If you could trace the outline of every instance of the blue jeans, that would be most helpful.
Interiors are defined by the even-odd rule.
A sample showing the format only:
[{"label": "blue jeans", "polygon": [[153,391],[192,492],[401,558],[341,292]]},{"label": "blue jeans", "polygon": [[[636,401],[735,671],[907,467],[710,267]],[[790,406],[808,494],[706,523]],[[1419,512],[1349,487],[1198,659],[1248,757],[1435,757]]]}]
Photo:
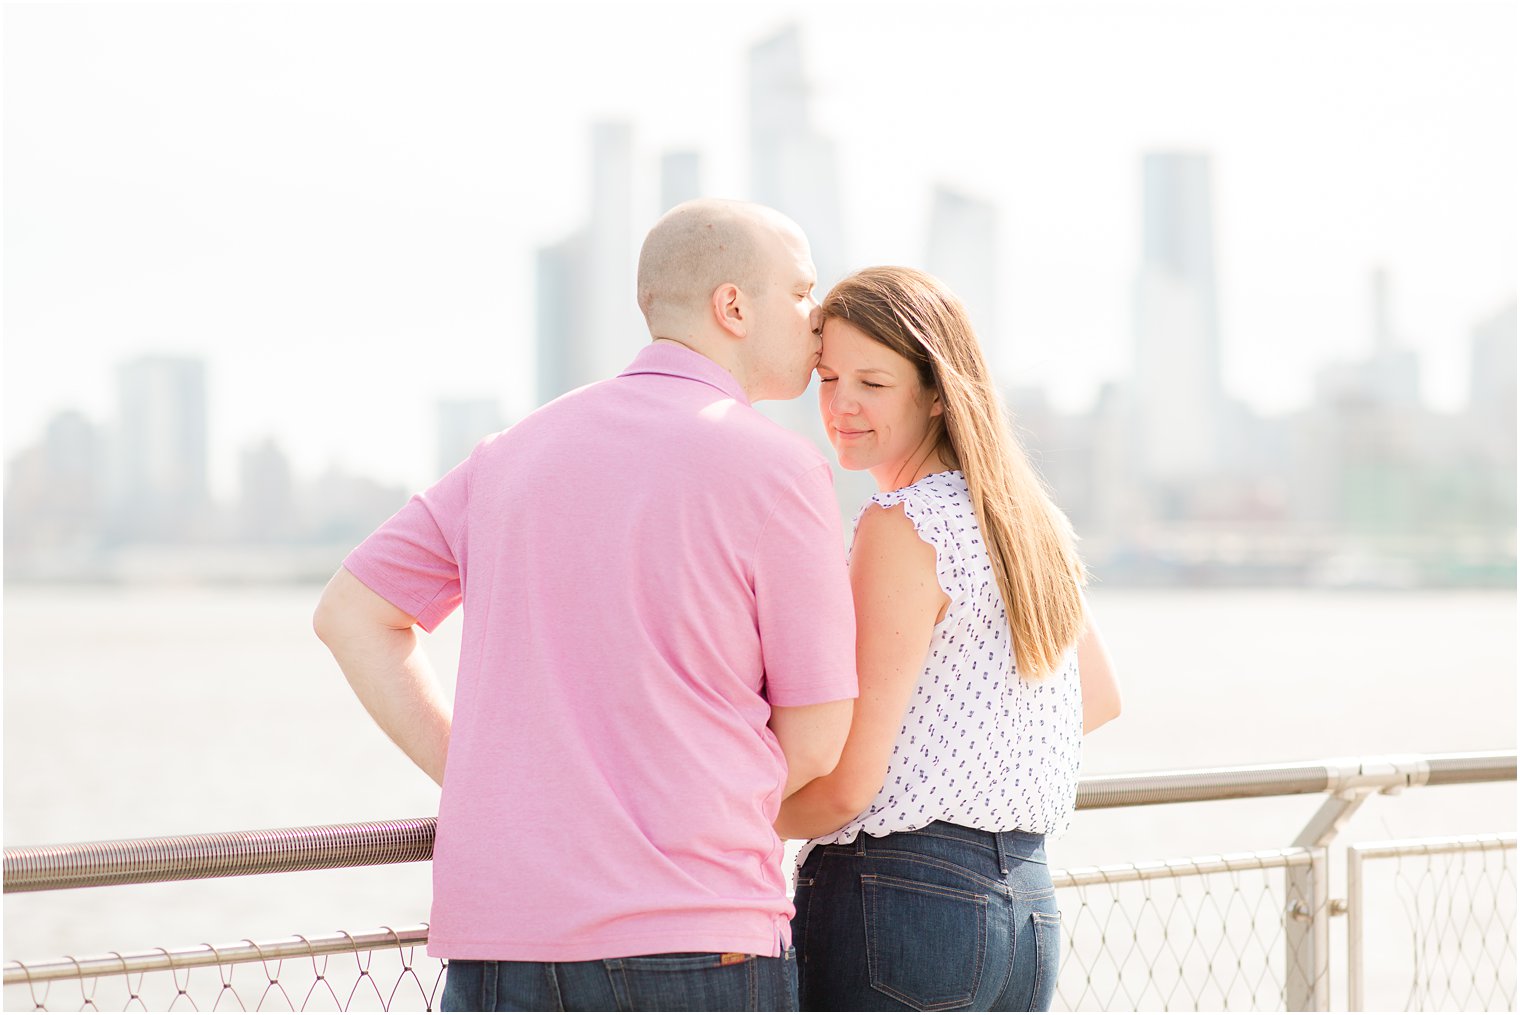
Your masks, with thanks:
[{"label": "blue jeans", "polygon": [[1060,922],[1041,835],[1015,831],[993,833],[937,821],[921,829],[877,838],[862,834],[854,843],[815,848],[799,873],[794,900],[793,940],[797,950],[802,1010],[1048,1010],[1053,999],[1059,963]]},{"label": "blue jeans", "polygon": [[714,953],[672,953],[576,962],[537,962],[450,960],[440,1010],[449,1011],[797,1011],[795,954],[790,950],[782,958]]}]

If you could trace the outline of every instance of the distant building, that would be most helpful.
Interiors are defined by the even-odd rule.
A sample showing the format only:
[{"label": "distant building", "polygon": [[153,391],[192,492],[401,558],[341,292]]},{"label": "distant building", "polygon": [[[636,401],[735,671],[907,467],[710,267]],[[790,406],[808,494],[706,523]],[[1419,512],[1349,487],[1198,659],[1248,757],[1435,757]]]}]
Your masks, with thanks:
[{"label": "distant building", "polygon": [[290,460],[272,437],[242,449],[239,460],[239,488],[237,512],[237,534],[242,540],[261,543],[286,541],[296,535],[294,484]]},{"label": "distant building", "polygon": [[636,301],[636,245],[633,234],[633,150],[631,125],[624,122],[603,122],[593,126],[593,188],[588,236],[586,288],[578,295],[588,303],[588,333],[584,336],[590,353],[583,376],[576,381],[576,386],[611,377],[622,371],[649,337]]},{"label": "distant building", "polygon": [[660,178],[660,199],[658,214],[662,214],[679,204],[703,196],[700,180],[700,155],[693,151],[672,151],[664,154],[661,159]]},{"label": "distant building", "polygon": [[536,301],[539,404],[549,401],[571,389],[620,373],[648,337],[637,306],[633,234],[632,127],[625,122],[603,122],[592,128],[592,183],[590,220],[561,242],[538,249],[536,260]]},{"label": "distant building", "polygon": [[1183,152],[1155,152],[1143,156],[1142,256],[1137,283],[1135,314],[1134,392],[1139,460],[1147,478],[1164,484],[1208,476],[1220,463],[1219,437],[1223,399],[1220,332],[1215,267],[1212,183],[1209,155]]},{"label": "distant building", "polygon": [[325,472],[299,490],[300,531],[308,542],[355,545],[406,503],[409,493],[404,486],[385,484],[370,478],[347,473],[336,467],[329,467]]},{"label": "distant building", "polygon": [[934,192],[930,216],[926,269],[945,283],[965,305],[977,334],[988,355],[995,373],[999,372],[1004,350],[997,320],[999,214],[996,205],[939,185]]},{"label": "distant building", "polygon": [[793,24],[749,48],[749,89],[750,196],[754,200],[777,209],[794,219],[808,236],[819,276],[820,290],[825,290],[848,271],[835,149],[833,141],[817,133],[810,124],[810,90],[805,75],[800,28]]},{"label": "distant building", "polygon": [[114,478],[113,521],[118,537],[174,541],[198,535],[205,524],[209,501],[208,472],[206,372],[203,360],[188,357],[146,356],[121,365],[117,370],[118,416],[111,452]]},{"label": "distant building", "polygon": [[7,463],[4,502],[5,521],[4,532],[8,570],[12,564],[24,565],[41,553],[89,554],[98,546],[106,499],[104,442],[99,428],[77,411],[65,411],[51,418],[39,443],[20,452]]},{"label": "distant building", "polygon": [[582,296],[584,286],[587,239],[583,228],[555,244],[539,248],[535,260],[537,403],[543,404],[580,385],[590,368],[580,360],[584,336],[589,332],[588,317]]},{"label": "distant building", "polygon": [[1509,303],[1475,328],[1471,336],[1471,357],[1468,411],[1478,425],[1491,460],[1508,467],[1512,474],[1516,464],[1517,305],[1512,298]]},{"label": "distant building", "polygon": [[1398,342],[1392,321],[1390,302],[1390,281],[1386,269],[1378,268],[1373,273],[1371,281],[1372,319],[1370,356],[1350,362],[1326,364],[1315,374],[1315,404],[1350,403],[1381,406],[1397,410],[1412,410],[1420,405],[1420,371],[1418,354]]},{"label": "distant building", "polygon": [[451,399],[438,401],[435,406],[437,433],[436,475],[440,477],[467,458],[477,443],[484,437],[504,429],[506,425],[497,401],[493,399]]}]

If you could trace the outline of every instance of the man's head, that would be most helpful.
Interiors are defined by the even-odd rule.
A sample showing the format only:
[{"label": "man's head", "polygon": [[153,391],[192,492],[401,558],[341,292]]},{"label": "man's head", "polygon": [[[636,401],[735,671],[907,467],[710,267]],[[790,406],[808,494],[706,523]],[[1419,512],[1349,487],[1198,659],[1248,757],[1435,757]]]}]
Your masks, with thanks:
[{"label": "man's head", "polygon": [[794,222],[772,209],[747,202],[701,199],[680,204],[660,219],[647,236],[639,257],[638,302],[654,338],[679,342],[716,361],[733,373],[751,400],[793,398],[805,390],[819,351],[817,302],[812,291],[817,279],[807,240]]}]

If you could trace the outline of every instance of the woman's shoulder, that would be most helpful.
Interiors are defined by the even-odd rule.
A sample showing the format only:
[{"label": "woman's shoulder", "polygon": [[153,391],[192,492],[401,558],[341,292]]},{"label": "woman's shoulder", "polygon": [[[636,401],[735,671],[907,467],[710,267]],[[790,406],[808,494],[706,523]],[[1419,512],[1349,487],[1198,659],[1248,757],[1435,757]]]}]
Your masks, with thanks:
[{"label": "woman's shoulder", "polygon": [[933,474],[905,487],[876,494],[863,505],[855,520],[855,547],[870,545],[909,545],[920,542],[939,548],[952,541],[956,518],[971,509],[963,475],[957,471]]},{"label": "woman's shoulder", "polygon": [[916,512],[944,507],[958,503],[969,498],[969,491],[963,474],[957,470],[931,474],[899,489],[877,493],[863,506],[863,512],[873,505],[884,508],[891,508],[901,504],[910,516]]}]

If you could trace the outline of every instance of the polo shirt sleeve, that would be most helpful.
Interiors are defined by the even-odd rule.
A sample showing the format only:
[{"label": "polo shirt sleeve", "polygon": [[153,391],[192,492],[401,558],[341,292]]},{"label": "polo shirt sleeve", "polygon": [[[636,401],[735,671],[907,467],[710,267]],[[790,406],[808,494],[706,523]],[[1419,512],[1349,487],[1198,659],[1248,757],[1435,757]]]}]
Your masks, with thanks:
[{"label": "polo shirt sleeve", "polygon": [[461,569],[463,525],[468,502],[471,456],[426,490],[415,495],[346,557],[342,565],[366,586],[415,619],[429,633],[459,605],[462,595]]},{"label": "polo shirt sleeve", "polygon": [[855,617],[838,511],[829,465],[822,463],[800,476],[781,496],[762,531],[755,555],[754,581],[758,624],[768,700],[775,707],[801,706],[857,697],[858,689],[855,655]]}]

